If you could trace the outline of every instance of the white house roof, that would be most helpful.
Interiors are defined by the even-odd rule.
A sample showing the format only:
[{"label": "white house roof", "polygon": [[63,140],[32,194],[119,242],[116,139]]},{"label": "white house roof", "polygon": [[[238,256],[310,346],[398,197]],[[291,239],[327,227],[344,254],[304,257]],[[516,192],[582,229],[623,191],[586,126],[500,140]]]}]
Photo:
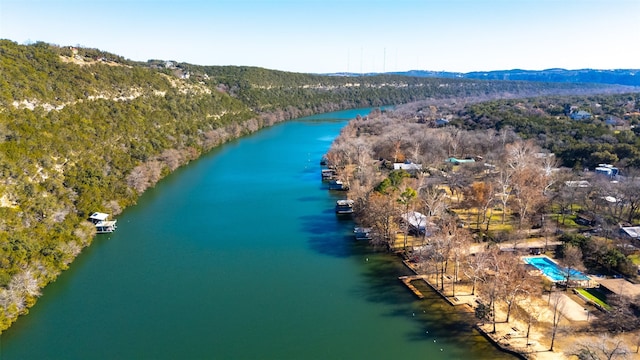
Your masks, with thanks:
[{"label": "white house roof", "polygon": [[394,163],[394,170],[401,170],[399,169],[406,170],[422,170],[422,164],[408,163]]},{"label": "white house roof", "polygon": [[590,183],[588,181],[584,180],[580,180],[578,181],[565,181],[565,185],[569,187],[578,187],[582,188],[586,187],[590,187]]},{"label": "white house roof", "polygon": [[105,213],[95,212],[88,219],[100,221],[105,221],[108,217],[109,215]]},{"label": "white house roof", "polygon": [[621,230],[629,236],[633,238],[640,238],[640,227],[636,226],[634,227],[622,227]]},{"label": "white house roof", "polygon": [[403,214],[402,217],[403,220],[408,222],[411,226],[419,230],[423,230],[426,228],[427,220],[427,216],[418,212],[414,211],[410,211],[410,212]]}]

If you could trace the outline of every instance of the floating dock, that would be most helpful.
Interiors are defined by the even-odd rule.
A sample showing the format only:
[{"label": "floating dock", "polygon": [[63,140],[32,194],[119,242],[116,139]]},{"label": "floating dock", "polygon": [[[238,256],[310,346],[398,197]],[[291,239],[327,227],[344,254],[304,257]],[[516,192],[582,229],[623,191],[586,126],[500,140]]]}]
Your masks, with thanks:
[{"label": "floating dock", "polygon": [[419,275],[415,275],[411,276],[402,276],[398,278],[420,299],[424,299],[424,296],[421,291],[416,288],[411,282],[415,280],[423,280],[423,276]]}]

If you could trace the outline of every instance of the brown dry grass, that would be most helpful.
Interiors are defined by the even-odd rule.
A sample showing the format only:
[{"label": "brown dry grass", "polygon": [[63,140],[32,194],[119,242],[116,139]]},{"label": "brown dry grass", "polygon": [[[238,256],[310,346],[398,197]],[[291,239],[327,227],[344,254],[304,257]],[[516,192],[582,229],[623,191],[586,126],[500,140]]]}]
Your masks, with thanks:
[{"label": "brown dry grass", "polygon": [[[580,343],[595,344],[597,337],[590,333],[584,332],[589,326],[588,321],[570,321],[564,316],[560,322],[554,345],[554,351],[550,351],[553,310],[549,304],[547,296],[536,296],[529,299],[538,313],[538,320],[533,322],[530,330],[528,342],[526,337],[528,316],[522,307],[512,309],[512,313],[509,323],[506,323],[506,303],[498,303],[496,313],[496,331],[493,333],[493,325],[490,321],[479,325],[480,329],[490,336],[496,344],[507,349],[520,353],[528,359],[543,360],[577,359],[573,354]],[[424,280],[450,302],[456,306],[462,306],[472,313],[477,305],[478,296],[471,294],[472,283],[460,282],[456,283],[454,296],[451,282],[452,274],[447,274],[443,291],[435,286],[436,282],[435,274],[425,274]],[[625,334],[614,337],[622,340],[624,344],[631,352],[626,358],[631,359],[640,358],[636,352],[636,340],[640,334]]]}]

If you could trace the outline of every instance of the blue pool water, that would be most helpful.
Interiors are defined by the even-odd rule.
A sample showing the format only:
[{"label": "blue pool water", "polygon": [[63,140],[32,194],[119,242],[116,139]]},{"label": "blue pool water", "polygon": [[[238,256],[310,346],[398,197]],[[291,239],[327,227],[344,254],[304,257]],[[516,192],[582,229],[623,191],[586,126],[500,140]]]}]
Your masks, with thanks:
[{"label": "blue pool water", "polygon": [[[525,262],[534,266],[543,272],[543,274],[549,278],[554,281],[562,281],[566,280],[566,272],[565,268],[562,268],[557,264],[547,257],[524,257]],[[570,280],[590,280],[587,276],[577,270],[571,269],[570,274]]]}]

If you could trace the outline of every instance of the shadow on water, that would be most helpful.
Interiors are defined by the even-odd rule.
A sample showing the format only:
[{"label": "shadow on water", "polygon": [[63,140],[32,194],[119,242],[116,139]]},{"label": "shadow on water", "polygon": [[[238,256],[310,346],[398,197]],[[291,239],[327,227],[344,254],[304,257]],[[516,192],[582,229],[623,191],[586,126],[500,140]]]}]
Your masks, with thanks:
[{"label": "shadow on water", "polygon": [[321,201],[327,198],[325,197],[327,196],[307,196],[303,197],[300,197],[296,199],[296,201],[301,202],[312,202]]},{"label": "shadow on water", "polygon": [[472,312],[467,311],[463,304],[454,306],[443,300],[440,295],[424,282],[417,281],[413,283],[422,293],[425,299],[413,302],[418,311],[414,312],[416,320],[421,324],[422,330],[411,333],[408,338],[411,341],[419,341],[440,339],[455,342],[456,346],[473,349],[476,354],[490,355],[494,359],[515,359],[514,355],[503,352],[485,339],[474,327],[477,320]]},{"label": "shadow on water", "polygon": [[419,300],[397,277],[411,274],[410,270],[405,267],[397,256],[387,253],[381,253],[373,252],[371,246],[365,243],[356,243],[351,247],[354,254],[366,257],[366,264],[363,268],[362,274],[364,278],[360,285],[353,290],[355,296],[361,297],[370,302],[385,304],[388,310],[383,316],[413,319],[419,326],[415,329],[404,334],[409,341],[431,343],[438,341],[453,344],[457,347],[472,349],[472,353],[480,358],[490,357],[496,359],[515,359],[513,355],[502,352],[486,340],[474,327],[477,320],[472,312],[468,312],[462,305],[452,306],[427,284],[419,280],[412,282],[424,295],[424,299]]},{"label": "shadow on water", "polygon": [[333,209],[328,209],[317,215],[300,217],[304,232],[308,235],[308,241],[310,248],[318,253],[340,258],[346,258],[353,255],[349,246],[349,242],[353,240],[352,236],[346,232],[353,220],[343,221],[337,221]]},{"label": "shadow on water", "polygon": [[411,298],[409,293],[398,279],[398,277],[410,273],[399,266],[399,262],[397,258],[391,254],[379,253],[372,253],[367,258],[367,265],[362,274],[364,278],[362,285],[355,289],[356,295],[364,298],[371,302],[397,305],[409,303]]}]

